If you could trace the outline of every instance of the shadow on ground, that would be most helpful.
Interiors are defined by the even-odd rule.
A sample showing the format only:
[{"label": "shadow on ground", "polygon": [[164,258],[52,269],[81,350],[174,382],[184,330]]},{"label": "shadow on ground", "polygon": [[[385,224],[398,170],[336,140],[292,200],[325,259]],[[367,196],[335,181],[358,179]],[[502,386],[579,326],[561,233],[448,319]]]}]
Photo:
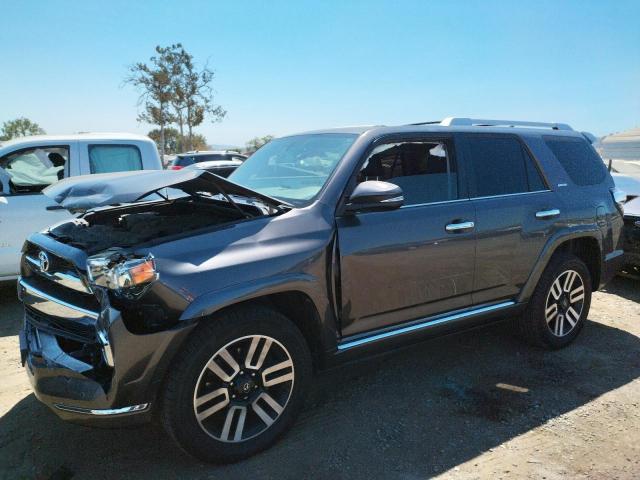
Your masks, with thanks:
[{"label": "shadow on ground", "polygon": [[[235,465],[215,466],[202,464],[181,453],[157,427],[150,426],[127,430],[99,430],[68,424],[59,420],[30,395],[19,403],[0,420],[0,473],[10,478],[183,478],[422,478],[445,471],[635,379],[640,375],[640,338],[625,331],[590,321],[574,345],[561,351],[545,352],[527,347],[511,337],[505,323],[423,343],[389,355],[324,373],[317,380],[305,410],[291,432],[279,443],[268,451]],[[609,290],[627,289],[627,283],[615,281]]]},{"label": "shadow on ground", "polygon": [[17,289],[15,280],[10,282],[0,282],[0,337],[17,335],[22,323],[22,307],[17,298]]}]

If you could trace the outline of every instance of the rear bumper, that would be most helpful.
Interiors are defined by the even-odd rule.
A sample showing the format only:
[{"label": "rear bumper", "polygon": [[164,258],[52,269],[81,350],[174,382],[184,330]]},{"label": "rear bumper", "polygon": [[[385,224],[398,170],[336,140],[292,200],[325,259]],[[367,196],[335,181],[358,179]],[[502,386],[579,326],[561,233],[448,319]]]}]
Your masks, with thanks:
[{"label": "rear bumper", "polygon": [[61,329],[54,321],[47,323],[48,316],[53,311],[59,314],[72,307],[51,297],[44,299],[23,280],[19,285],[19,295],[25,306],[24,324],[20,336],[21,357],[37,398],[63,419],[90,425],[117,426],[139,423],[149,420],[159,386],[173,356],[194,325],[184,324],[166,331],[142,335],[137,335],[128,331],[119,312],[103,302],[101,309],[93,323],[89,312],[82,318],[66,318],[67,323],[91,325],[97,333],[92,341],[78,334],[84,330],[73,331]]},{"label": "rear bumper", "polygon": [[602,273],[599,288],[604,287],[608,282],[612,280],[615,275],[621,270],[624,265],[624,258],[625,256],[623,250],[615,250],[605,256],[603,263]]}]

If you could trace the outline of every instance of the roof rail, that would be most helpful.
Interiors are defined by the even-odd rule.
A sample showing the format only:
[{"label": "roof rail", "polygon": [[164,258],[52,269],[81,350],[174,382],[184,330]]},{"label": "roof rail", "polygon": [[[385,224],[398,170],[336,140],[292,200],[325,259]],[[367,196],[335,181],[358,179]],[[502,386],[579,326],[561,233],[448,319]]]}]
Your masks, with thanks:
[{"label": "roof rail", "polygon": [[439,125],[446,126],[495,126],[520,127],[549,128],[555,130],[566,130],[573,131],[572,127],[566,124],[560,123],[533,122],[527,121],[503,120],[477,119],[457,117],[448,117],[441,121]]}]

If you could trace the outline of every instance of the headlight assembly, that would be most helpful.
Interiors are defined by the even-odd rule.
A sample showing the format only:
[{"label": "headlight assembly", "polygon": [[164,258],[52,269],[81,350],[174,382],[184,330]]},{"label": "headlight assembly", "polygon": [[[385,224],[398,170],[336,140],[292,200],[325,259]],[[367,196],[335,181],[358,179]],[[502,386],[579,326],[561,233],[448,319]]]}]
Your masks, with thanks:
[{"label": "headlight assembly", "polygon": [[87,267],[88,277],[91,284],[108,288],[115,291],[134,289],[137,287],[145,286],[158,279],[154,258],[151,254],[141,258],[128,258],[119,253],[106,254],[104,253],[87,258]]}]

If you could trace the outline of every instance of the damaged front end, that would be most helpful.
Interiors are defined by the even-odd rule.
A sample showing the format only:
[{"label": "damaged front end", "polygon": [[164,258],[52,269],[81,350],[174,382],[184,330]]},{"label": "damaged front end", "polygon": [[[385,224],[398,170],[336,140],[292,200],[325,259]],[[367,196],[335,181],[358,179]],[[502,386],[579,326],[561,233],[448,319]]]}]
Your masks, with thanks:
[{"label": "damaged front end", "polygon": [[[54,191],[61,201],[92,207],[78,218],[56,225],[45,232],[32,235],[24,245],[18,291],[25,308],[24,326],[19,338],[22,358],[37,397],[65,419],[93,424],[104,424],[105,418],[114,418],[114,424],[131,423],[130,416],[134,414],[136,419],[148,420],[157,390],[172,358],[182,342],[195,326],[194,322],[178,320],[191,298],[162,282],[162,266],[175,263],[172,258],[156,258],[153,254],[154,245],[194,235],[204,235],[259,217],[278,214],[286,208],[275,201],[251,195],[229,182],[222,188],[209,172],[196,172],[188,178],[161,173],[161,181],[153,175],[145,182],[125,177],[123,188],[115,179],[108,187],[90,178]],[[162,188],[178,190],[180,194],[137,202]],[[95,193],[93,204],[79,195],[82,191]],[[116,199],[127,203],[111,206]]]},{"label": "damaged front end", "polygon": [[[136,420],[146,420],[151,410],[156,388],[164,374],[169,359],[194,326],[190,323],[165,322],[164,328],[155,327],[143,328],[132,321],[132,307],[127,305],[127,299],[109,288],[93,282],[73,261],[62,256],[65,249],[57,248],[40,233],[26,245],[18,291],[25,308],[24,325],[20,335],[20,344],[22,359],[37,397],[63,418],[90,424],[104,424],[104,418],[115,418],[110,424],[117,425],[121,423],[121,417],[136,414]],[[135,316],[143,315],[152,307],[145,302]],[[147,265],[146,258],[143,263],[136,262],[136,266]],[[151,288],[152,283],[148,283],[145,288]],[[141,287],[133,284],[132,289]]]}]

